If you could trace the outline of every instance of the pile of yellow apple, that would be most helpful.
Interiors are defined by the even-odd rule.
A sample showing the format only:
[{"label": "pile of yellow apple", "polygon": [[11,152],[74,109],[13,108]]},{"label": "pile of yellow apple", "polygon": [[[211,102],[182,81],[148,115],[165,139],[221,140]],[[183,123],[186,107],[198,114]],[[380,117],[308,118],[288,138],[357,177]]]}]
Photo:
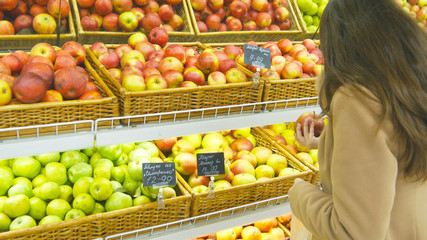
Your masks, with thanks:
[{"label": "pile of yellow apple", "polygon": [[254,223],[249,225],[241,226],[236,227],[227,229],[203,236],[191,239],[189,240],[201,240],[203,239],[210,240],[214,239],[219,240],[234,240],[238,239],[247,240],[278,240],[285,239],[285,234],[283,230],[278,226],[278,219],[274,218],[269,218]]},{"label": "pile of yellow apple", "polygon": [[277,153],[273,153],[271,149],[263,146],[257,146],[256,138],[251,133],[251,128],[242,128],[233,130],[203,134],[197,134],[185,136],[179,138],[175,137],[156,140],[155,142],[159,149],[168,154],[167,161],[171,161],[175,162],[176,170],[182,175],[194,192],[199,193],[207,192],[210,179],[208,176],[198,176],[197,171],[197,153],[224,152],[225,174],[214,176],[215,180],[215,190],[225,189],[230,187],[253,183],[277,177],[286,176],[300,172],[288,166],[287,158]]},{"label": "pile of yellow apple", "polygon": [[[127,208],[151,202],[156,199],[159,189],[142,186],[142,163],[163,162],[159,156],[160,152],[153,142],[144,142],[105,146],[96,148],[51,153],[0,160],[0,231],[16,230],[60,222],[66,220],[80,218],[88,215]],[[172,198],[178,195],[173,187],[164,187],[164,199]]]}]

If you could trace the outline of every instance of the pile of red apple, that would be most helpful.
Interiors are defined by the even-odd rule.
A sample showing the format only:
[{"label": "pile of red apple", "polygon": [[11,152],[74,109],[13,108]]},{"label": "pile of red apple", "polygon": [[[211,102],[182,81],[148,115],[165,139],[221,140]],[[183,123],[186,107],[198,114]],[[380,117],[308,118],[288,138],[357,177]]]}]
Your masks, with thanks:
[{"label": "pile of red apple", "polygon": [[[288,39],[284,38],[276,42],[271,41],[259,46],[271,51],[271,68],[269,69],[262,68],[260,71],[262,77],[267,80],[291,79],[302,78],[308,78],[318,76],[323,70],[324,59],[321,51],[312,39],[306,39],[300,43],[294,43]],[[227,45],[224,50],[226,52],[242,52],[236,58],[236,62],[254,72],[256,72],[256,67],[248,65],[244,63],[244,53],[241,48],[233,45]],[[250,45],[258,46],[256,42],[251,41],[246,43]]]},{"label": "pile of red apple", "polygon": [[121,31],[129,32],[138,31],[142,29],[147,33],[156,27],[162,27],[169,31],[177,31],[183,28],[183,20],[181,16],[176,13],[176,9],[179,4],[181,4],[181,0],[167,0],[167,1],[143,0],[76,0],[79,7],[79,12],[82,28],[87,31],[97,31],[101,30],[114,32]]},{"label": "pile of red apple", "polygon": [[278,226],[278,219],[274,218],[268,218],[248,225],[240,226],[219,231],[218,232],[195,238],[188,240],[214,240],[234,240],[238,239],[247,240],[280,240],[285,239],[285,234],[283,230]]},{"label": "pile of red apple", "polygon": [[[140,142],[115,145],[111,145],[94,148],[47,153],[34,156],[19,157],[12,159],[2,159],[0,169],[0,231],[11,231],[50,224],[84,217],[89,215],[118,210],[149,203],[155,200],[160,188],[144,187],[142,183],[142,163],[161,162],[160,153],[155,144],[151,142]],[[164,199],[176,197],[177,193],[173,186],[163,187]]]},{"label": "pile of red apple", "polygon": [[274,31],[289,30],[292,24],[289,17],[290,12],[288,9],[288,0],[274,0],[270,1],[266,0],[190,0],[194,13],[195,19],[197,23],[197,27],[200,32],[231,31],[248,31],[265,30]]},{"label": "pile of red apple", "polygon": [[237,68],[237,63],[233,60],[235,56],[228,55],[224,52],[211,49],[206,49],[200,54],[194,46],[184,46],[180,44],[170,44],[165,46],[168,40],[168,35],[165,29],[157,27],[150,31],[148,38],[143,33],[136,33],[130,36],[127,44],[120,45],[114,49],[109,49],[103,42],[96,42],[90,48],[101,64],[107,68],[113,78],[117,80],[121,86],[130,91],[157,90],[169,88],[186,87],[192,87],[208,85],[220,85],[228,83],[237,83],[249,81],[246,75],[240,68]]},{"label": "pile of red apple", "polygon": [[51,34],[56,31],[57,27],[58,18],[61,18],[61,22],[59,28],[61,33],[65,32],[68,27],[68,20],[67,18],[70,12],[70,7],[67,0],[0,0],[0,35],[29,34],[39,33],[42,34]]},{"label": "pile of red apple", "polygon": [[257,146],[256,139],[251,132],[251,128],[243,128],[228,131],[216,132],[184,136],[180,138],[167,138],[154,141],[159,149],[167,155],[167,160],[175,162],[176,169],[183,177],[195,193],[200,193],[207,192],[210,179],[208,176],[198,176],[197,171],[197,154],[201,153],[224,152],[225,174],[214,176],[215,180],[215,190],[227,189],[236,186],[264,181],[272,178],[291,175],[300,172],[288,166],[287,158],[277,153],[273,153],[271,149],[261,146]]},{"label": "pile of red apple", "polygon": [[[63,99],[72,100],[78,99],[82,100],[102,98],[97,86],[92,81],[90,77],[82,65],[86,57],[86,53],[81,44],[73,41],[65,42],[61,48],[57,50],[48,43],[38,43],[32,47],[30,53],[20,50],[15,51],[5,56],[0,59],[0,81],[6,82],[5,88],[9,87],[8,91],[0,93],[0,99],[7,96],[11,97],[10,92],[21,103],[30,103],[45,102],[62,101]],[[1,101],[3,105],[9,103],[10,97],[7,101]]]},{"label": "pile of red apple", "polygon": [[397,3],[402,5],[403,9],[412,17],[417,20],[419,25],[426,30],[427,30],[427,1],[425,0],[403,0],[405,1],[400,0],[396,0]]}]

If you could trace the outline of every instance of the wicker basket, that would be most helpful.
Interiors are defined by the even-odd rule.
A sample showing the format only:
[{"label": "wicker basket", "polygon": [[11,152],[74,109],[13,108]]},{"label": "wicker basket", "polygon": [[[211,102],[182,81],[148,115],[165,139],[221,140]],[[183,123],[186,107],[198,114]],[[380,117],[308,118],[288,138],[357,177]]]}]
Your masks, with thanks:
[{"label": "wicker basket", "polygon": [[57,34],[42,34],[20,35],[0,35],[0,49],[6,50],[11,49],[9,50],[16,49],[30,49],[37,43],[41,42],[45,42],[55,46],[62,46],[65,42],[70,41],[77,41],[77,35],[75,29],[72,15],[71,10],[68,16],[68,32],[60,35],[59,44],[57,38]]},{"label": "wicker basket", "polygon": [[179,174],[178,179],[193,196],[191,216],[196,216],[209,213],[264,200],[285,195],[286,195],[290,187],[293,185],[295,178],[301,178],[307,181],[311,181],[313,177],[313,172],[291,155],[282,149],[277,143],[266,137],[264,133],[258,128],[252,128],[252,133],[255,137],[257,141],[257,146],[263,146],[272,149],[273,153],[276,153],[285,156],[288,161],[288,165],[302,172],[291,176],[278,177],[261,182],[259,182],[233,187],[228,189],[218,190],[214,191],[215,195],[213,198],[207,198],[209,193],[195,193],[184,179]]},{"label": "wicker basket", "polygon": [[302,35],[304,34],[294,10],[292,5],[290,3],[288,9],[290,13],[289,16],[292,24],[290,30],[276,31],[236,31],[214,32],[200,32],[197,23],[194,13],[194,11],[191,5],[191,0],[186,0],[193,27],[195,31],[196,36],[196,40],[205,43],[237,42],[260,41],[265,41],[267,36],[269,41],[277,41],[283,38],[287,38],[291,40],[297,40],[301,39]]},{"label": "wicker basket", "polygon": [[289,1],[293,8],[297,18],[299,22],[303,32],[302,36],[305,40],[305,38],[310,38],[319,39],[320,35],[318,31],[317,30],[317,34],[315,31],[308,31],[305,21],[303,19],[303,15],[297,4],[297,0],[289,0]]},{"label": "wicker basket", "polygon": [[[118,100],[92,67],[87,60],[84,61],[85,69],[93,81],[98,87],[99,91],[105,98],[90,100],[68,100],[60,102],[44,102],[29,104],[18,103],[18,100],[13,100],[13,104],[0,106],[0,128],[22,127],[26,126],[68,122],[86,120],[95,120],[99,118],[115,117],[119,116],[119,107]],[[4,139],[16,135],[16,131],[6,131],[0,133],[0,139]],[[40,133],[34,130],[21,131],[20,136],[24,135],[33,136]],[[55,133],[59,130],[54,127],[45,127],[41,133]],[[76,128],[83,129],[90,129],[90,123],[86,124],[78,124]],[[71,125],[60,130],[62,131],[73,130]]]},{"label": "wicker basket", "polygon": [[315,184],[318,183],[320,175],[319,172],[319,170],[311,164],[304,160],[293,151],[288,148],[287,146],[280,142],[275,139],[274,136],[273,136],[263,129],[261,128],[259,128],[259,132],[260,131],[268,138],[272,141],[276,142],[279,146],[281,150],[285,151],[292,156],[297,159],[311,170],[314,174],[311,183]]},{"label": "wicker basket", "polygon": [[159,203],[155,202],[120,210],[119,210],[87,216],[82,218],[65,221],[58,223],[26,229],[0,233],[0,239],[29,240],[79,240],[100,238],[104,238],[111,235],[153,226],[161,224],[185,219],[190,216],[191,196],[179,182],[175,188],[177,192],[177,197],[165,200],[165,208],[157,209]]},{"label": "wicker basket", "polygon": [[[71,0],[72,9],[73,11],[76,25],[78,42],[82,44],[92,44],[96,42],[102,42],[106,44],[123,44],[128,42],[128,38],[135,32],[121,32],[99,31],[85,31],[81,25],[80,16],[78,9],[78,5],[76,0]],[[183,2],[176,7],[176,14],[180,16],[183,20],[183,27],[181,31],[168,32],[170,42],[189,42],[194,41],[195,37],[195,33],[191,24],[191,21],[188,13],[188,9],[185,1],[181,1]]]},{"label": "wicker basket", "polygon": [[[221,106],[260,102],[262,98],[263,87],[264,83],[262,79],[256,86],[252,81],[241,83],[231,83],[223,85],[211,85],[183,88],[173,88],[160,90],[156,90],[133,92],[128,91],[121,86],[111,75],[108,71],[97,59],[90,49],[90,46],[85,45],[88,58],[94,68],[107,84],[113,92],[119,99],[121,112],[122,116],[128,116],[184,110],[196,109]],[[196,50],[202,50],[207,47],[199,43],[179,43],[185,46],[191,46],[196,48]],[[116,47],[118,45],[111,45],[110,48]]]}]

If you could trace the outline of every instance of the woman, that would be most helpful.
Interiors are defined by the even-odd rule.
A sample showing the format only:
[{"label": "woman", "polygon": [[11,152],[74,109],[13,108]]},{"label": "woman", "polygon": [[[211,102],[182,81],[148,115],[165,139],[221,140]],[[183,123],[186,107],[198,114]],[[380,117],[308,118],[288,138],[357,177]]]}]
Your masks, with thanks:
[{"label": "woman", "polygon": [[[318,157],[322,190],[304,181],[296,181],[289,193],[290,204],[293,213],[307,228],[313,235],[313,239],[337,240],[358,239],[423,240],[427,239],[427,44],[426,33],[392,0],[330,0],[324,11],[320,25],[320,40],[325,62],[324,77],[319,87],[320,104],[324,114],[328,115],[328,124],[320,136]],[[304,139],[299,132],[298,138],[306,145],[316,145],[310,137],[310,131],[306,131]]]}]

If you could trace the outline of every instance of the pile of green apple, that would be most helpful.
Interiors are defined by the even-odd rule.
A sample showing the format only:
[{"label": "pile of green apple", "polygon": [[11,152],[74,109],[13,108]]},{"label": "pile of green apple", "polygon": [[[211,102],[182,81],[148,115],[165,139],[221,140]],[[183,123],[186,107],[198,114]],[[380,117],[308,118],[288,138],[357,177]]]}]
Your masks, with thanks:
[{"label": "pile of green apple", "polygon": [[298,7],[302,14],[303,18],[303,20],[306,26],[308,31],[313,32],[315,32],[319,26],[321,16],[322,16],[324,9],[329,1],[330,0],[296,0],[297,4]]},{"label": "pile of green apple", "polygon": [[[159,190],[151,187],[144,187],[142,183],[142,163],[163,162],[159,155],[159,150],[153,142],[140,142],[127,144],[113,145],[95,148],[43,154],[31,156],[0,160],[0,231],[11,231],[49,224],[83,217],[89,215],[127,208],[155,201]],[[164,199],[176,197],[176,191],[171,187],[164,187]]]},{"label": "pile of green apple", "polygon": [[263,146],[257,146],[257,142],[255,137],[251,132],[251,128],[242,128],[233,130],[200,134],[189,135],[178,138],[175,137],[156,140],[155,144],[168,156],[165,160],[174,162],[177,170],[184,178],[195,193],[200,193],[207,192],[210,179],[208,176],[198,176],[197,171],[197,153],[203,153],[224,152],[225,174],[214,176],[215,180],[215,190],[227,189],[236,186],[264,181],[272,178],[292,175],[300,172],[289,166],[286,158],[280,154],[271,152],[272,150]]}]

